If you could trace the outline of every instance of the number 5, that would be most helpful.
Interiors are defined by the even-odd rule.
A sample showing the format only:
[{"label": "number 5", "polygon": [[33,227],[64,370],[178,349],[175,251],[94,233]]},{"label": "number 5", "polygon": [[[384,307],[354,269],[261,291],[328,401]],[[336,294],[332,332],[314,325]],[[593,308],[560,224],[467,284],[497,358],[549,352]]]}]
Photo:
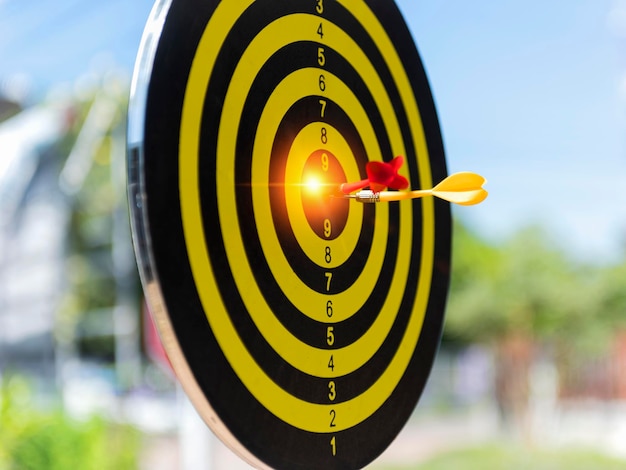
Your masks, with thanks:
[{"label": "number 5", "polygon": [[319,66],[323,67],[325,64],[325,59],[324,48],[322,47],[318,47],[318,56],[317,54],[318,62]]},{"label": "number 5", "polygon": [[332,326],[328,326],[327,329],[327,343],[330,347],[331,346],[334,344],[335,335],[334,337],[334,327]]}]

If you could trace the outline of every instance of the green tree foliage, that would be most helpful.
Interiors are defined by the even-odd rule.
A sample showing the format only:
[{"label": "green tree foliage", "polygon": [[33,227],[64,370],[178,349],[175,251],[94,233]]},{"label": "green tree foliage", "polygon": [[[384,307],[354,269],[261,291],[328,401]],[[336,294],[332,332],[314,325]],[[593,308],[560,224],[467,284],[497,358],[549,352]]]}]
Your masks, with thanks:
[{"label": "green tree foliage", "polygon": [[107,422],[101,418],[95,417],[83,422],[74,421],[59,411],[44,411],[36,408],[32,402],[30,389],[24,381],[14,377],[5,381],[0,391],[0,470],[18,469],[23,470],[64,470],[71,469],[116,470],[133,469],[138,468],[139,434],[130,427]]},{"label": "green tree foliage", "polygon": [[539,228],[533,227],[521,231],[499,245],[487,242],[462,225],[457,224],[454,237],[452,278],[444,338],[461,343],[482,343],[491,346],[494,352],[495,396],[504,422],[512,425],[524,434],[528,431],[527,409],[530,391],[529,375],[534,362],[540,356],[551,359],[559,371],[561,391],[576,389],[582,371],[594,367],[593,360],[609,353],[618,334],[626,329],[626,263],[623,259],[611,266],[583,264],[572,259]]},{"label": "green tree foliage", "polygon": [[603,352],[617,329],[626,328],[626,264],[623,260],[611,266],[600,266],[580,263],[569,257],[539,227],[531,227],[521,231],[501,244],[489,243],[461,224],[455,226],[452,278],[446,323],[446,338],[463,342],[496,343],[508,336],[523,336],[543,345],[564,345],[571,350],[586,354]]}]

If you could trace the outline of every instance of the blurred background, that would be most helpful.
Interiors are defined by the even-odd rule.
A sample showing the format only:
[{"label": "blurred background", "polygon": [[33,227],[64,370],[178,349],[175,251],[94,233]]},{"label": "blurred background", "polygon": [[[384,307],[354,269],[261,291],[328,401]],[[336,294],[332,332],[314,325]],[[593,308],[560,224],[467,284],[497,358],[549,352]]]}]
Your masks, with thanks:
[{"label": "blurred background", "polygon": [[[626,0],[471,2],[398,0],[424,61],[438,109],[450,172],[468,170],[487,176],[490,197],[478,207],[456,208],[452,282],[443,341],[428,386],[408,426],[372,469],[623,468],[626,463],[626,164]],[[58,469],[75,468],[147,469],[248,468],[206,430],[178,387],[159,348],[142,299],[130,240],[125,185],[125,128],[130,79],[142,31],[152,5],[150,0],[91,2],[84,0],[0,0],[0,468]]]}]

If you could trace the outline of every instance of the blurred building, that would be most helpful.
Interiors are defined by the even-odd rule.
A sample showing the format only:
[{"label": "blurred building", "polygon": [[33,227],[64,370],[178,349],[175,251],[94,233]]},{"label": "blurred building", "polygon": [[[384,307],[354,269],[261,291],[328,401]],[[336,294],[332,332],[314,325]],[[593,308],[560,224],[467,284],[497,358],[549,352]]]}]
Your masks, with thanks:
[{"label": "blurred building", "polygon": [[0,123],[0,372],[18,369],[42,378],[55,378],[54,334],[54,319],[65,281],[64,256],[64,245],[69,217],[69,209],[58,186],[59,144],[69,128],[70,105],[41,105],[21,112],[17,104],[0,99],[0,116],[12,116]]},{"label": "blurred building", "polygon": [[0,123],[0,372],[17,372],[28,375],[45,385],[56,385],[64,391],[70,383],[96,376],[111,389],[128,389],[140,383],[141,368],[139,287],[130,238],[125,187],[125,147],[124,130],[127,89],[113,76],[109,76],[94,91],[92,96],[59,98],[20,111],[9,105],[1,109],[11,116]]}]

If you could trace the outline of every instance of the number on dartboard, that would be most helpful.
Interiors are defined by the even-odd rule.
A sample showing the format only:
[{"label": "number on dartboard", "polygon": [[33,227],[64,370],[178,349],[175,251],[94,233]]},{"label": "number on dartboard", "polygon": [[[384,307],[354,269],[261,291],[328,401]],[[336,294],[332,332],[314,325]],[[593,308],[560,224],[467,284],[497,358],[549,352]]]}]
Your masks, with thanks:
[{"label": "number on dartboard", "polygon": [[326,313],[329,318],[331,318],[333,315],[333,304],[331,300],[328,300],[326,306]]},{"label": "number on dartboard", "polygon": [[322,127],[321,130],[321,141],[324,145],[328,143],[328,139],[327,130],[325,127]]},{"label": "number on dartboard", "polygon": [[331,449],[333,457],[334,456],[336,456],[336,440],[335,436],[333,436],[330,441]]},{"label": "number on dartboard", "polygon": [[334,401],[336,398],[336,386],[334,381],[330,381],[328,385],[329,391],[328,396],[330,401]]},{"label": "number on dartboard", "polygon": [[322,74],[320,74],[318,82],[320,91],[324,92],[326,89],[325,76]]},{"label": "number on dartboard", "polygon": [[330,238],[332,231],[331,221],[329,219],[325,219],[324,222],[324,235],[326,238]]},{"label": "number on dartboard", "polygon": [[331,355],[328,364],[328,368],[330,368],[332,372],[334,372],[334,368],[335,366],[334,361],[334,357],[335,356]]},{"label": "number on dartboard", "polygon": [[334,327],[332,326],[328,326],[327,329],[327,335],[326,340],[328,345],[331,346],[333,345],[335,340],[334,331]]},{"label": "number on dartboard", "polygon": [[326,282],[326,291],[329,292],[330,290],[331,283],[332,277],[332,272],[325,272]]},{"label": "number on dartboard", "polygon": [[325,117],[325,112],[327,103],[326,100],[321,99],[320,98],[319,103],[321,106],[320,117],[323,118]]},{"label": "number on dartboard", "polygon": [[324,34],[323,33],[323,25],[320,21],[319,27],[318,25],[317,33],[320,37],[320,39],[323,39]]},{"label": "number on dartboard", "polygon": [[325,65],[326,61],[323,47],[318,47],[318,51],[317,58],[319,66],[322,67]]},{"label": "number on dartboard", "polygon": [[321,160],[322,168],[324,172],[327,172],[329,169],[329,158],[327,154],[326,153],[322,153]]},{"label": "number on dartboard", "polygon": [[331,429],[332,427],[336,427],[335,421],[336,417],[336,412],[334,409],[329,411],[331,412],[329,413],[331,417],[330,425]]},{"label": "number on dartboard", "polygon": [[323,1],[324,0],[316,0],[317,4],[316,6],[316,10],[318,14],[322,14],[324,10]]},{"label": "number on dartboard", "polygon": [[330,246],[326,246],[328,247],[325,247],[325,256],[324,258],[326,263],[328,264],[332,262],[331,250]]}]

